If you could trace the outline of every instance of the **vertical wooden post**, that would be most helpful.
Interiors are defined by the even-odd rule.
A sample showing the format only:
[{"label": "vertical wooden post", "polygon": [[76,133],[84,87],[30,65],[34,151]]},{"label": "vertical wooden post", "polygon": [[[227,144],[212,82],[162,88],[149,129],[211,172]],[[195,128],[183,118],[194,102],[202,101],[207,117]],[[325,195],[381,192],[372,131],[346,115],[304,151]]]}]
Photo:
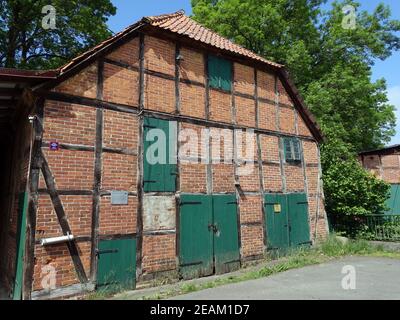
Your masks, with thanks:
[{"label": "vertical wooden post", "polygon": [[141,33],[139,37],[140,44],[139,53],[139,108],[138,123],[139,127],[138,132],[138,156],[137,193],[138,200],[137,215],[137,221],[136,232],[137,236],[136,259],[136,280],[138,281],[139,276],[142,274],[142,262],[143,240],[143,190],[144,146],[144,118],[143,114],[144,106],[144,87],[145,83],[144,78],[145,77],[144,70],[145,38],[144,34]]},{"label": "vertical wooden post", "polygon": [[30,300],[32,288],[34,269],[34,256],[36,225],[36,219],[39,195],[38,191],[40,171],[42,164],[42,155],[41,150],[43,131],[44,99],[41,98],[36,101],[36,116],[33,125],[33,139],[29,181],[29,199],[26,232],[26,240],[24,264],[23,288],[22,297],[25,300]]},{"label": "vertical wooden post", "polygon": [[[180,170],[179,147],[179,133],[181,126],[179,122],[177,122],[176,151],[176,158],[177,164],[176,168],[177,172],[176,176],[176,188],[177,192],[175,194],[175,201],[176,207],[175,205],[176,210],[175,215],[176,213],[175,220],[175,236],[176,236],[175,240],[176,248],[175,246],[176,253],[176,257],[177,265],[179,265],[179,258],[180,246],[179,248],[180,224]],[[178,42],[175,49],[175,88],[176,110],[176,114],[180,114],[180,74],[181,52],[181,48]]]},{"label": "vertical wooden post", "polygon": [[[264,206],[265,198],[264,182],[263,175],[263,170],[262,163],[263,165],[262,154],[261,141],[260,134],[256,134],[257,152],[259,173],[260,193],[261,198],[262,225],[263,235],[264,251],[267,246],[266,229],[265,231],[266,226],[265,215],[265,204]],[[255,86],[254,88],[255,104],[256,112],[255,116],[256,126],[257,130],[259,127],[259,111],[258,88],[258,76],[257,69],[254,69],[254,82]]]},{"label": "vertical wooden post", "polygon": [[[94,178],[92,210],[92,234],[91,253],[90,276],[91,283],[96,283],[97,275],[97,252],[99,240],[99,226],[100,204],[100,193],[102,174],[102,159],[103,137],[103,108],[99,106],[96,109],[96,130],[95,153]],[[97,99],[102,100],[103,98],[103,82],[104,62],[102,58],[98,62],[97,92]]]},{"label": "vertical wooden post", "polygon": [[[282,192],[286,194],[286,181],[285,172],[284,161],[285,163],[284,149],[283,138],[279,136],[279,148],[280,168],[282,184]],[[279,106],[280,100],[278,82],[278,77],[279,76],[275,75],[275,97],[276,119],[276,129],[279,133],[280,131],[280,111]]]}]

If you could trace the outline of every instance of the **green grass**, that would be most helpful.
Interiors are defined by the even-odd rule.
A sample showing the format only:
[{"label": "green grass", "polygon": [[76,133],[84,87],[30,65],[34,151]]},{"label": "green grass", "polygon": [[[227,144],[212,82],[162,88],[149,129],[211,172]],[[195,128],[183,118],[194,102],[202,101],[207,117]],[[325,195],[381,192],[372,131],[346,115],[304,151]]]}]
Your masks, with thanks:
[{"label": "green grass", "polygon": [[[328,239],[321,243],[317,246],[309,248],[303,248],[292,250],[285,256],[273,261],[267,259],[264,263],[265,265],[260,267],[255,270],[244,270],[234,275],[222,276],[217,279],[200,283],[185,283],[181,285],[174,285],[167,291],[141,297],[140,299],[153,300],[165,299],[170,297],[216,287],[218,286],[256,279],[266,277],[289,270],[322,263],[342,257],[354,255],[363,256],[369,256],[395,258],[400,259],[400,251],[394,251],[385,249],[380,245],[372,245],[364,240],[350,240],[344,243],[337,239],[336,235],[331,235]],[[103,299],[108,297],[108,294],[98,295],[94,293],[91,299]]]}]

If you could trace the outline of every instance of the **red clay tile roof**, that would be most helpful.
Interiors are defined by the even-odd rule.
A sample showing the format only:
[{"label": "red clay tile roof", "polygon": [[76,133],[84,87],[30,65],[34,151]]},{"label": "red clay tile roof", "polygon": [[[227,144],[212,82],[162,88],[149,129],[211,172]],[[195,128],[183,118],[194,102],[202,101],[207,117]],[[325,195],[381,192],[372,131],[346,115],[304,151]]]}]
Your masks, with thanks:
[{"label": "red clay tile roof", "polygon": [[237,54],[269,65],[276,68],[282,68],[283,65],[267,60],[249,50],[244,48],[221,36],[207,28],[201,25],[189,17],[184,15],[184,11],[179,11],[174,13],[155,16],[151,16],[145,17],[136,23],[119,32],[112,37],[100,43],[94,47],[75,58],[59,69],[60,74],[65,72],[81,61],[87,59],[92,55],[116,41],[116,40],[141,27],[148,25],[172,32],[181,36],[187,36],[187,37],[211,46]]},{"label": "red clay tile roof", "polygon": [[171,31],[180,35],[185,36],[203,43],[220,49],[229,51],[270,65],[279,68],[283,67],[282,65],[265,59],[250,51],[221,36],[207,28],[201,25],[192,19],[184,15],[184,11],[179,11],[175,13],[156,16],[151,16],[143,18],[142,21],[146,22],[155,27]]}]

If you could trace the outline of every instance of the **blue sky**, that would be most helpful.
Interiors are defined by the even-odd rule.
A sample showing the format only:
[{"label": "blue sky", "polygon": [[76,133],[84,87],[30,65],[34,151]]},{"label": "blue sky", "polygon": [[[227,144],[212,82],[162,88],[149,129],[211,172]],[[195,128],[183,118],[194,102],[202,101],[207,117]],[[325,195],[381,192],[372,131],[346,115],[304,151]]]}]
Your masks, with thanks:
[{"label": "blue sky", "polygon": [[[191,14],[191,9],[190,0],[172,0],[174,1],[158,0],[130,1],[126,0],[112,0],[113,4],[117,7],[117,11],[116,15],[110,18],[108,24],[110,29],[115,32],[120,31],[144,16],[174,12],[184,8],[186,14]],[[397,134],[389,144],[400,144],[400,52],[396,52],[393,56],[384,61],[376,61],[373,70],[373,79],[385,78],[387,80],[388,92],[388,96],[391,103],[397,107],[396,115],[398,119],[396,128]],[[358,0],[362,5],[362,9],[372,11],[378,3],[383,2],[391,7],[393,17],[400,20],[400,0]]]}]

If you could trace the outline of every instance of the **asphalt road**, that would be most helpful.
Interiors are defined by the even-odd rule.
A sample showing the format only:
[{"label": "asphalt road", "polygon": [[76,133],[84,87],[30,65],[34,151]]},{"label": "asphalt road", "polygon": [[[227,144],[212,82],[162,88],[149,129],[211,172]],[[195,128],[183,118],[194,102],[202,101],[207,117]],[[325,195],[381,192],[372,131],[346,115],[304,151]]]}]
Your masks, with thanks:
[{"label": "asphalt road", "polygon": [[[343,259],[318,265],[291,270],[265,278],[227,285],[175,297],[174,300],[215,300],[219,299],[234,300],[244,300],[248,299],[263,300],[292,299],[307,300],[330,299],[348,300],[371,299],[375,300],[384,299],[400,299],[400,260],[385,258],[363,257],[348,257]],[[346,289],[342,288],[344,282]],[[355,284],[355,289],[350,288]],[[355,273],[355,277],[351,278]]]}]

